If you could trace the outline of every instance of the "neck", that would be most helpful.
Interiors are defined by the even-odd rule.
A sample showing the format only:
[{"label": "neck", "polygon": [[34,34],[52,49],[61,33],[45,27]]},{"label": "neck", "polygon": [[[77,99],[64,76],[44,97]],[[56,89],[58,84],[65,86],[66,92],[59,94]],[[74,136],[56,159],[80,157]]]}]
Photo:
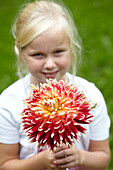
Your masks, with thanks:
[{"label": "neck", "polygon": [[[38,85],[40,88],[40,83],[44,83],[45,82],[40,82],[35,79],[31,76],[31,84],[34,84],[36,87]],[[65,74],[61,80],[63,80],[63,81],[68,83],[69,81],[67,75]]]}]

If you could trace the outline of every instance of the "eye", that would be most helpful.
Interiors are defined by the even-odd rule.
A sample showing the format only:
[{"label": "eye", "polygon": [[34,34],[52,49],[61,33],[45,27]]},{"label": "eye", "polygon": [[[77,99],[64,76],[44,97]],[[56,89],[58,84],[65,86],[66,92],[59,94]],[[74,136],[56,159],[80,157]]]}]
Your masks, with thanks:
[{"label": "eye", "polygon": [[36,53],[31,56],[38,59],[40,59],[44,57],[44,54],[40,53]]},{"label": "eye", "polygon": [[59,54],[63,52],[63,50],[59,50],[55,51],[55,54]]},{"label": "eye", "polygon": [[57,49],[54,53],[54,56],[57,57],[61,57],[63,54],[64,50],[60,49],[58,51]]}]

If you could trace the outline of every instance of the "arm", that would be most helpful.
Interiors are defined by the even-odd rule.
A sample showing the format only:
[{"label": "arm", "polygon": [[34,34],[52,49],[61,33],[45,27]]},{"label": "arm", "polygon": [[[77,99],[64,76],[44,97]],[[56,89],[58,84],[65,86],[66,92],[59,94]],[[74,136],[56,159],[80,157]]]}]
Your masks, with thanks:
[{"label": "arm", "polygon": [[80,158],[82,158],[82,163],[84,166],[85,167],[89,167],[89,170],[91,166],[92,170],[95,169],[103,169],[103,170],[107,168],[108,168],[110,159],[110,153],[109,144],[109,140],[107,139],[103,141],[90,141],[90,143],[89,152],[86,152],[86,153],[83,151],[81,151],[81,154],[84,155]]},{"label": "arm", "polygon": [[[109,164],[110,157],[109,142],[107,138],[106,140],[102,141],[92,141],[91,139],[90,144],[89,151],[78,150],[73,144],[73,146],[69,148],[65,145],[61,145],[63,146],[57,148],[54,152],[55,152],[55,158],[58,160],[54,162],[58,167],[63,168],[69,168],[77,166],[81,167],[84,170],[94,170],[94,169],[98,170],[102,169],[103,170],[107,168]],[[63,157],[63,159],[59,159],[62,157]]]},{"label": "arm", "polygon": [[39,153],[34,156],[27,159],[21,160],[19,160],[19,144],[4,144],[0,143],[0,170],[20,170],[20,169],[24,170],[28,169],[26,170],[38,170],[36,169],[40,170],[44,170],[47,169],[47,168],[56,170],[60,170],[60,167],[59,169],[57,168],[56,167],[53,163],[54,159],[55,160],[53,156],[53,152],[48,149],[44,151]]}]

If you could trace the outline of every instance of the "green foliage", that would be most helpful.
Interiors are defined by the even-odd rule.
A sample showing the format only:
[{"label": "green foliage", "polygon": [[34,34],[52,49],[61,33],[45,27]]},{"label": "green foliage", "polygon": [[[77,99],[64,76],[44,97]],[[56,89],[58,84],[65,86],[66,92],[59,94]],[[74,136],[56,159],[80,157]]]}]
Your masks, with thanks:
[{"label": "green foliage", "polygon": [[[113,90],[112,92],[113,84],[113,45],[113,30],[112,32],[113,24],[113,9],[112,11],[113,4],[113,0],[64,0],[65,3],[69,8],[74,16],[74,19],[78,29],[78,31],[82,40],[83,49],[82,58],[80,65],[78,66],[77,75],[82,77],[94,83],[100,89],[103,94],[107,104],[109,114],[112,122],[113,122],[112,109],[113,111]],[[0,86],[0,93],[7,87],[18,79],[16,75],[16,59],[15,55],[13,51],[14,47],[14,40],[11,34],[11,26],[15,19],[15,14],[17,14],[20,5],[24,2],[25,3],[31,0],[16,0],[5,1],[1,0],[0,7],[0,19],[1,23],[0,30],[0,57],[0,73],[1,77]],[[113,135],[113,127],[111,123],[110,140],[111,156],[113,152],[113,139],[112,141]],[[109,165],[109,170],[111,170],[113,166],[113,162],[111,157],[110,167]]]}]

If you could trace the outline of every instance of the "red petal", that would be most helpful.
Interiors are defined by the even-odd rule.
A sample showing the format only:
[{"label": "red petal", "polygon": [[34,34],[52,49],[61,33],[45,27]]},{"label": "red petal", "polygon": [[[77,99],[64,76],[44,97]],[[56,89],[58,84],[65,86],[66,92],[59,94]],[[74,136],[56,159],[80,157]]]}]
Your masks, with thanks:
[{"label": "red petal", "polygon": [[38,141],[38,143],[42,140],[40,139],[44,139],[45,133],[43,131],[39,131],[36,137],[36,141]]},{"label": "red petal", "polygon": [[47,138],[51,138],[51,131],[47,132],[45,135],[45,139],[44,137],[43,143],[44,143],[49,139]]},{"label": "red petal", "polygon": [[78,125],[80,124],[76,125],[77,130],[83,133],[85,133],[86,129],[80,125]]},{"label": "red petal", "polygon": [[62,142],[63,140],[63,133],[59,133],[59,137]]},{"label": "red petal", "polygon": [[71,145],[72,144],[72,140],[66,136],[65,132],[64,134],[64,139],[63,140],[65,144],[70,144]]},{"label": "red petal", "polygon": [[52,128],[51,135],[51,137],[52,139],[57,131],[56,128],[55,130],[53,126]]},{"label": "red petal", "polygon": [[64,124],[63,126],[61,123],[61,125],[58,131],[60,132],[58,133],[63,133],[65,130]]},{"label": "red petal", "polygon": [[65,126],[66,131],[68,131],[74,138],[75,135],[73,131],[72,131],[68,125]]}]

